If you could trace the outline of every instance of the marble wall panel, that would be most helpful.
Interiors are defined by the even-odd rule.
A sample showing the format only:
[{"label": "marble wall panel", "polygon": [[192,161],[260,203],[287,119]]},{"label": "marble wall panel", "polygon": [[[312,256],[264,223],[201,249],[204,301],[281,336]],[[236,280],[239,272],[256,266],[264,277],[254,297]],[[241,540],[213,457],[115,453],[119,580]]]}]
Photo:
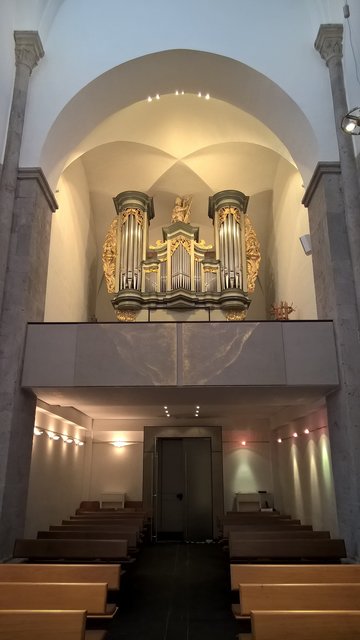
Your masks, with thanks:
[{"label": "marble wall panel", "polygon": [[209,323],[198,325],[180,325],[182,354],[182,385],[214,385],[218,386],[227,385],[286,385],[285,367],[282,338],[281,323],[251,322],[241,323]]},{"label": "marble wall panel", "polygon": [[155,325],[143,324],[124,325],[114,324],[98,324],[79,325],[78,329],[77,352],[74,382],[75,386],[168,386],[177,384],[177,349],[176,324],[164,323]]},{"label": "marble wall panel", "polygon": [[30,324],[28,326],[22,382],[22,387],[50,386],[74,386],[74,376],[78,325],[74,324],[63,325],[59,324]]},{"label": "marble wall panel", "polygon": [[286,370],[286,381],[288,385],[329,385],[334,386],[338,385],[337,361],[333,326],[332,322],[307,323],[290,321],[282,324]]}]

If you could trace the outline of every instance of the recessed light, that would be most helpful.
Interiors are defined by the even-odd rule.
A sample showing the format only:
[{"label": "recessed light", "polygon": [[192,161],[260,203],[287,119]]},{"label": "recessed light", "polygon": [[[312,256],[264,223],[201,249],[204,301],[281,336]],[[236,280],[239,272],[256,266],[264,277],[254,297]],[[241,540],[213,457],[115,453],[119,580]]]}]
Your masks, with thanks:
[{"label": "recessed light", "polygon": [[148,96],[147,101],[150,102],[152,101],[152,97],[150,96]]},{"label": "recessed light", "polygon": [[308,428],[305,428],[304,430],[304,434],[309,434],[310,432]]},{"label": "recessed light", "polygon": [[277,442],[280,443],[282,443],[282,438],[278,437],[280,438],[277,438]]},{"label": "recessed light", "polygon": [[297,432],[294,432],[293,435],[294,438],[297,438],[298,436]]},{"label": "recessed light", "polygon": [[205,96],[205,99],[208,100],[210,99],[210,95],[208,92]]}]

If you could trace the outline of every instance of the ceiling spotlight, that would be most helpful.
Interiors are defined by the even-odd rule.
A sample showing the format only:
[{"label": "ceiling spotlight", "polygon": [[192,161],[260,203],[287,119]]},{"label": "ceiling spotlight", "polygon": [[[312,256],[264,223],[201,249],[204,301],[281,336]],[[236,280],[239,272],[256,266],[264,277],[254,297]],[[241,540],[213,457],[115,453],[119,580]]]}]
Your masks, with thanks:
[{"label": "ceiling spotlight", "polygon": [[297,432],[295,432],[292,434],[294,438],[297,438],[298,436]]},{"label": "ceiling spotlight", "polygon": [[341,127],[344,132],[351,135],[360,135],[360,107],[355,107],[348,112],[343,118],[341,123]]},{"label": "ceiling spotlight", "polygon": [[198,98],[199,96],[201,99],[202,95],[201,92],[198,92],[197,96],[198,94]]},{"label": "ceiling spotlight", "polygon": [[152,98],[150,95],[147,99],[147,102],[152,102]]},{"label": "ceiling spotlight", "polygon": [[277,438],[277,442],[280,443],[282,443],[282,438],[278,437],[280,438]]},{"label": "ceiling spotlight", "polygon": [[199,410],[200,408],[200,406],[196,406],[196,409]]},{"label": "ceiling spotlight", "polygon": [[175,92],[175,95],[179,95],[179,91],[177,89]]},{"label": "ceiling spotlight", "polygon": [[157,95],[155,96],[158,101],[160,98],[159,94],[155,94]]},{"label": "ceiling spotlight", "polygon": [[205,100],[209,100],[210,99],[210,95],[208,92],[205,96]]},{"label": "ceiling spotlight", "polygon": [[181,91],[181,95],[184,95],[185,92],[183,91]]},{"label": "ceiling spotlight", "polygon": [[304,430],[304,434],[309,434],[310,432],[308,428],[305,428]]},{"label": "ceiling spotlight", "polygon": [[164,409],[167,410],[169,408],[166,406],[164,406]]}]

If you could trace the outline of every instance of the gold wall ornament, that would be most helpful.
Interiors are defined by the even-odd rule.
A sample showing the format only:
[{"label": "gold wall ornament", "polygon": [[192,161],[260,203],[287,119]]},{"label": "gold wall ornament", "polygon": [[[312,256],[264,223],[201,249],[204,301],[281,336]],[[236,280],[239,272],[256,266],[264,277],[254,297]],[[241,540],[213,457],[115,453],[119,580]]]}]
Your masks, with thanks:
[{"label": "gold wall ornament", "polygon": [[182,244],[187,252],[191,255],[191,240],[182,235],[180,235],[170,241],[170,255],[172,256],[173,254],[179,246],[181,244]]},{"label": "gold wall ornament", "polygon": [[136,320],[137,313],[135,310],[129,309],[125,309],[116,312],[116,316],[119,322],[135,322]]},{"label": "gold wall ornament", "polygon": [[247,283],[249,292],[254,292],[256,280],[258,274],[261,260],[260,248],[260,244],[257,238],[255,231],[247,214],[244,215],[245,222],[245,247],[246,251],[247,273]]},{"label": "gold wall ornament", "polygon": [[115,284],[116,264],[117,246],[118,218],[114,218],[106,235],[103,247],[102,262],[108,293],[113,293],[116,291]]},{"label": "gold wall ornament", "polygon": [[122,225],[124,225],[128,219],[130,215],[134,216],[136,221],[142,229],[144,225],[144,215],[142,211],[140,209],[136,208],[124,208],[120,213],[121,226]]},{"label": "gold wall ornament", "polygon": [[218,273],[218,267],[204,267],[204,273]]},{"label": "gold wall ornament", "polygon": [[243,310],[242,310],[231,309],[225,312],[226,321],[242,321],[246,318],[247,311]]},{"label": "gold wall ornament", "polygon": [[241,212],[239,208],[232,206],[226,206],[218,210],[218,227],[220,228],[221,226],[225,221],[229,215],[233,215],[235,219],[235,220],[239,225],[241,222]]}]

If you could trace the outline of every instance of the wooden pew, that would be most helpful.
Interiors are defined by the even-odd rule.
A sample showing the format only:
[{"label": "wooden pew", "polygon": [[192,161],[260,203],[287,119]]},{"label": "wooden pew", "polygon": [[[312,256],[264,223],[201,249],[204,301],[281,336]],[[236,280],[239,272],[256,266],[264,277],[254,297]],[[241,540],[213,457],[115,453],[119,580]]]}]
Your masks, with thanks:
[{"label": "wooden pew", "polygon": [[0,610],[0,640],[41,640],[104,640],[107,632],[102,630],[85,631],[86,615],[86,610],[80,610],[62,611],[56,610],[42,611],[34,610],[30,611],[24,610]]},{"label": "wooden pew", "polygon": [[279,525],[275,523],[270,523],[266,522],[266,523],[251,525],[225,524],[223,528],[223,533],[224,537],[228,537],[230,531],[284,531],[312,531],[312,525],[299,525],[289,524]]},{"label": "wooden pew", "polygon": [[115,560],[125,562],[129,560],[128,555],[128,545],[126,540],[75,540],[19,539],[15,541],[13,555],[14,558],[27,558],[30,560],[43,560],[41,559],[54,560],[60,559],[67,560]]},{"label": "wooden pew", "polygon": [[252,611],[251,618],[252,640],[360,640],[360,611]]},{"label": "wooden pew", "polygon": [[252,560],[258,560],[263,563],[266,560],[282,559],[284,561],[292,559],[296,559],[300,562],[305,559],[315,559],[330,562],[339,562],[341,558],[346,558],[345,542],[340,539],[301,539],[247,540],[243,540],[233,540],[229,546],[229,553],[231,562],[244,562]]},{"label": "wooden pew", "polygon": [[15,610],[20,608],[24,610],[87,610],[87,617],[106,618],[113,618],[118,608],[113,604],[107,604],[107,583],[62,583],[16,582],[0,582],[0,610]]},{"label": "wooden pew", "polygon": [[69,530],[53,531],[38,531],[37,536],[38,539],[69,539],[102,540],[118,540],[120,539],[127,540],[128,546],[128,550],[136,550],[138,545],[138,538],[135,532],[114,531],[100,530],[90,530],[84,529],[80,530],[74,529]]},{"label": "wooden pew", "polygon": [[130,522],[133,526],[137,526],[141,531],[144,527],[143,519],[134,519],[130,521],[125,521],[119,518],[111,520],[105,519],[92,519],[88,518],[86,519],[80,518],[77,519],[62,520],[62,525],[73,526],[75,527],[79,525],[87,525],[100,526],[108,528],[115,526],[119,526]]},{"label": "wooden pew", "polygon": [[121,565],[117,564],[41,564],[19,563],[6,563],[0,565],[0,582],[40,582],[73,583],[107,583],[109,590],[119,590],[120,586]]},{"label": "wooden pew", "polygon": [[327,531],[321,531],[297,530],[293,531],[287,529],[287,530],[255,531],[229,531],[229,541],[248,539],[297,539],[301,538],[318,539],[329,539],[331,534]]},{"label": "wooden pew", "polygon": [[315,605],[318,610],[360,610],[360,583],[352,583],[310,584],[239,584],[240,605],[233,605],[233,611],[236,618],[249,617],[251,611],[299,610],[313,610]]},{"label": "wooden pew", "polygon": [[283,565],[275,564],[230,564],[231,590],[238,590],[239,584],[273,584],[296,583],[360,583],[360,564],[287,564]]}]

